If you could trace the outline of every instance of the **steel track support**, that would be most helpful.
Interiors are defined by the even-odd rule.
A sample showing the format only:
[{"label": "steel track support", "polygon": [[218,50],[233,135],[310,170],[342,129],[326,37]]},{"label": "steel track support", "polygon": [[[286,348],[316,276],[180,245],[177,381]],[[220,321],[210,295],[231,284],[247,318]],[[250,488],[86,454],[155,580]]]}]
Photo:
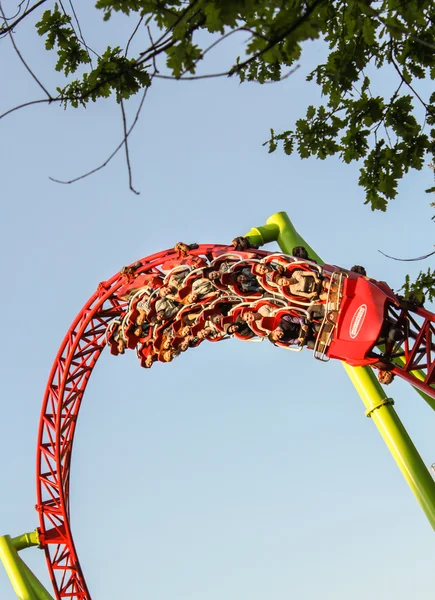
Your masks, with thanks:
[{"label": "steel track support", "polygon": [[36,531],[12,538],[8,535],[0,536],[0,557],[17,597],[21,600],[53,600],[53,598],[17,553],[21,550],[33,546],[39,546],[39,539],[37,531]]},{"label": "steel track support", "polygon": [[[344,363],[344,367],[366,408],[366,415],[372,418],[403,475],[433,528],[435,530],[435,482],[394,409],[392,399],[388,398],[370,367],[352,367]],[[278,212],[268,218],[265,225],[251,229],[246,235],[251,243],[261,245],[271,242],[276,241],[284,253],[291,254],[294,246],[304,245],[310,256],[320,264],[324,264],[322,260],[298,233],[285,212]]]}]

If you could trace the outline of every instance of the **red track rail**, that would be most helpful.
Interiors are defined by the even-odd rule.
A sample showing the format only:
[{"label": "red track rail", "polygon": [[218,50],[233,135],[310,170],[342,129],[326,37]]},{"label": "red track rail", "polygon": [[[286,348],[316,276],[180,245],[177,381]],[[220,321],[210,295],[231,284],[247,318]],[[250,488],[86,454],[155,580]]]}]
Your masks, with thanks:
[{"label": "red track rail", "polygon": [[[116,298],[116,292],[126,281],[126,277],[118,273],[110,279],[100,285],[97,291],[84,306],[69,329],[61,345],[51,371],[44,396],[39,426],[37,452],[37,508],[40,524],[40,540],[45,552],[50,575],[57,599],[66,598],[73,600],[91,600],[74,544],[69,522],[70,513],[69,492],[71,458],[76,422],[85,390],[93,369],[105,345],[105,334],[108,323],[126,308],[126,303]],[[176,252],[169,250],[154,254],[141,260],[142,266],[136,273],[153,272],[159,273],[158,267],[167,262],[180,260]],[[217,245],[202,245],[190,254],[195,256],[206,255],[209,259],[225,252],[235,253],[232,247]],[[264,257],[267,252],[250,250],[249,252],[238,252],[241,258]]]},{"label": "red track rail", "polygon": [[[400,341],[397,348],[392,348],[390,354],[392,359],[399,359],[403,364],[396,364],[392,370],[393,373],[406,380],[412,385],[435,399],[435,391],[434,387],[435,381],[435,315],[422,307],[408,306],[405,302],[401,308],[389,307],[388,319],[403,330],[404,339]],[[419,370],[421,378],[416,375]]]}]

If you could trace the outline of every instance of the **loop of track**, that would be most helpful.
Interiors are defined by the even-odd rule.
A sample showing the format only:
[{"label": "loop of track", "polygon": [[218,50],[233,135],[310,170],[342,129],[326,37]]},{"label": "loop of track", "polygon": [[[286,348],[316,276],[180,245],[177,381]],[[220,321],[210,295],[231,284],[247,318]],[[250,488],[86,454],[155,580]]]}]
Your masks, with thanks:
[{"label": "loop of track", "polygon": [[[105,334],[108,323],[124,311],[128,303],[116,298],[116,292],[126,281],[126,277],[118,273],[102,284],[81,310],[68,331],[61,345],[53,365],[45,391],[39,425],[37,449],[37,509],[39,516],[39,530],[41,545],[44,549],[51,579],[57,599],[91,600],[79,561],[70,527],[70,513],[69,494],[71,457],[77,418],[84,393],[93,369],[105,345]],[[168,261],[177,261],[178,255],[172,249],[154,254],[141,260],[140,273],[158,271],[158,267]],[[215,257],[225,252],[235,253],[232,247],[220,245],[202,245],[190,253],[196,256]],[[265,257],[268,253],[262,251],[250,250],[236,253],[242,258]]]}]

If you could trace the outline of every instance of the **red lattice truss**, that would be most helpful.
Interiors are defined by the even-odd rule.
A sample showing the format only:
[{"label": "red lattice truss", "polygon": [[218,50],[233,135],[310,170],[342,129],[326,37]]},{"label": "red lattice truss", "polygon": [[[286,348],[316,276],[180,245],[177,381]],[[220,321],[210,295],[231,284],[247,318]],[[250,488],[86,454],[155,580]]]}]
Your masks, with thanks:
[{"label": "red lattice truss", "polygon": [[435,398],[435,391],[433,387],[435,383],[435,315],[422,307],[409,307],[405,305],[400,309],[390,306],[388,317],[391,322],[395,322],[404,331],[404,340],[400,340],[397,348],[393,348],[390,356],[397,364],[399,360],[401,364],[394,367],[393,372],[430,396]]},{"label": "red lattice truss", "polygon": [[[69,598],[75,600],[87,600],[91,598],[80,566],[69,523],[70,514],[69,495],[71,456],[76,423],[82,399],[93,369],[105,345],[105,334],[108,323],[124,311],[128,303],[116,298],[116,292],[126,281],[126,277],[118,273],[110,279],[100,285],[97,291],[84,306],[74,321],[65,337],[54,362],[44,396],[39,427],[37,453],[37,508],[40,524],[40,540],[45,552],[51,579],[57,598]],[[144,259],[138,273],[148,272],[162,275],[159,267],[187,261],[171,250],[154,254]],[[234,253],[234,248],[220,245],[203,245],[189,254],[192,256],[205,256],[210,260],[225,252]],[[263,258],[267,253],[261,251],[237,252],[240,258]]]}]

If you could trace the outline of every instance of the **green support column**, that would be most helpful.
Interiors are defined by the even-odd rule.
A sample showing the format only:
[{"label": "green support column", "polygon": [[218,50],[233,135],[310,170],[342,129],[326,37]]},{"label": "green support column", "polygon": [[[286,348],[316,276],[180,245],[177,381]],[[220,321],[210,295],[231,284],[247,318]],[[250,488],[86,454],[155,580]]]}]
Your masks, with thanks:
[{"label": "green support column", "polygon": [[[384,391],[370,367],[352,367],[343,363],[346,371],[359,394],[366,408],[366,415],[371,417],[381,434],[407,482],[427,517],[431,525],[435,530],[435,482],[405,429],[393,407],[393,400],[386,397]],[[312,259],[323,265],[322,260],[298,233],[285,212],[279,212],[268,218],[265,225],[251,229],[246,235],[252,244],[258,244],[262,245],[269,242],[277,241],[282,251],[287,254],[291,254],[294,246],[304,245]],[[433,408],[433,399],[429,403]]]},{"label": "green support column", "polygon": [[29,581],[23,568],[19,557],[16,550],[13,545],[9,535],[0,537],[0,560],[2,561],[17,597],[21,600],[38,600],[38,599]]},{"label": "green support column", "polygon": [[19,600],[54,600],[52,596],[48,592],[18,554],[18,551],[33,546],[39,546],[39,537],[37,531],[33,531],[11,539],[10,535],[0,536],[0,559],[4,566],[16,594]]},{"label": "green support column", "polygon": [[380,385],[372,369],[368,367],[352,367],[343,362],[345,369],[361,398],[366,408],[366,415],[373,420],[400,469],[403,475],[426,515],[433,528],[435,529],[435,483],[428,469],[419,454],[393,407],[393,400],[387,397],[384,390]]}]

